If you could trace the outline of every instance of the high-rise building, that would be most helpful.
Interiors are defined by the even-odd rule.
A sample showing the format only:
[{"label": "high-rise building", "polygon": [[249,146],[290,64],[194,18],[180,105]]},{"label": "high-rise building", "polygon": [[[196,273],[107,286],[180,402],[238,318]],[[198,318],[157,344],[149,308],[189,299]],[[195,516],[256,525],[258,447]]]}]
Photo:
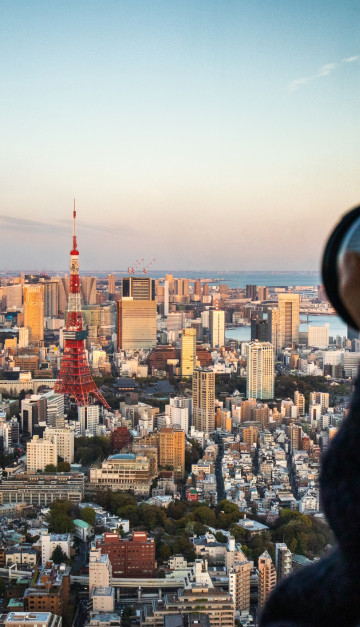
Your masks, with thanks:
[{"label": "high-rise building", "polygon": [[301,450],[302,446],[302,430],[301,426],[293,425],[291,425],[289,434],[290,436],[290,452],[292,452],[296,450]]},{"label": "high-rise building", "polygon": [[192,376],[194,369],[196,365],[196,330],[193,328],[183,328],[181,336],[181,373],[183,377]]},{"label": "high-rise building", "polygon": [[315,405],[320,404],[322,412],[326,412],[329,407],[329,393],[327,392],[311,392],[310,395],[309,400],[309,404],[311,405]]},{"label": "high-rise building", "polygon": [[329,345],[329,324],[327,323],[323,326],[316,326],[308,325],[308,346],[312,347],[321,348],[327,348]]},{"label": "high-rise building", "polygon": [[101,549],[99,548],[92,547],[89,554],[89,592],[90,598],[94,588],[101,586],[107,587],[111,586],[112,576],[112,567],[108,553],[102,553]]},{"label": "high-rise building", "polygon": [[80,431],[83,436],[87,432],[93,435],[97,434],[96,433],[97,427],[100,421],[99,406],[97,405],[88,405],[84,406],[78,406],[78,420],[80,424]]},{"label": "high-rise building", "polygon": [[127,277],[122,279],[122,298],[130,298],[134,300],[145,301],[151,301],[155,300],[155,285],[153,279],[146,277]]},{"label": "high-rise building", "polygon": [[257,286],[257,297],[259,301],[267,300],[269,297],[269,291],[267,287],[263,286]]},{"label": "high-rise building", "polygon": [[209,317],[210,339],[212,348],[219,348],[225,346],[225,311],[214,309],[209,311]]},{"label": "high-rise building", "polygon": [[66,310],[68,301],[69,291],[69,286],[70,280],[68,276],[64,276],[66,277],[60,277],[58,281],[59,293],[59,314],[64,314]]},{"label": "high-rise building", "polygon": [[189,296],[189,279],[181,279],[175,278],[174,282],[175,294],[175,295],[180,296]]},{"label": "high-rise building", "polygon": [[215,431],[215,373],[208,369],[195,369],[193,376],[192,396],[193,402],[193,424],[197,430],[209,433]]},{"label": "high-rise building", "polygon": [[248,426],[250,427],[244,427],[242,431],[242,439],[245,444],[252,445],[257,444],[258,438],[258,430],[257,428],[253,426]]},{"label": "high-rise building", "polygon": [[31,395],[31,398],[26,398],[21,401],[21,422],[22,430],[25,435],[33,435],[34,427],[38,426],[40,422],[46,422],[47,416],[47,406],[46,399],[38,395]]},{"label": "high-rise building", "polygon": [[183,397],[169,398],[169,405],[165,406],[166,413],[170,418],[170,422],[171,426],[177,426],[184,430],[187,434],[189,429],[189,422],[191,417],[192,403],[192,399]]},{"label": "high-rise building", "polygon": [[166,280],[165,279],[164,286],[164,316],[167,317],[169,313],[169,282]]},{"label": "high-rise building", "polygon": [[150,578],[154,577],[155,569],[155,540],[148,537],[146,531],[134,531],[131,537],[122,538],[116,533],[106,532],[102,539],[98,539],[96,543],[97,549],[101,551],[102,555],[107,555],[112,566],[112,576],[115,578]]},{"label": "high-rise building", "polygon": [[251,415],[252,409],[256,407],[256,399],[254,398],[248,398],[250,399],[241,401],[241,423],[246,422],[250,420],[251,419]]},{"label": "high-rise building", "polygon": [[278,296],[278,307],[280,315],[280,349],[282,349],[293,344],[298,344],[299,338],[299,309],[300,299],[299,294],[281,293]]},{"label": "high-rise building", "polygon": [[29,338],[31,343],[43,341],[44,337],[44,290],[43,285],[37,284],[26,284],[24,287],[24,326],[29,329]]},{"label": "high-rise building", "polygon": [[277,575],[277,582],[279,582],[290,574],[292,570],[292,555],[290,551],[285,543],[275,543],[275,567]]},{"label": "high-rise building", "polygon": [[96,299],[96,293],[97,281],[96,277],[86,276],[82,276],[84,277],[80,277],[80,288],[82,300],[82,305],[89,305],[96,304],[97,300]]},{"label": "high-rise building", "polygon": [[205,584],[203,585],[195,583],[184,589],[179,595],[178,602],[174,604],[180,614],[195,615],[201,607],[201,612],[208,616],[210,627],[233,627],[235,618],[234,614],[235,612],[231,596],[225,591]]},{"label": "high-rise building", "polygon": [[255,422],[259,422],[261,425],[262,429],[264,429],[269,425],[270,413],[269,408],[267,404],[258,404],[258,405],[252,408],[251,411],[251,419]]},{"label": "high-rise building", "polygon": [[250,610],[250,585],[251,565],[249,561],[245,560],[234,564],[234,565],[229,571],[229,592],[233,600],[234,606],[236,611]]},{"label": "high-rise building", "polygon": [[263,607],[270,594],[275,587],[277,582],[277,576],[275,567],[271,558],[268,551],[264,551],[260,557],[259,556],[258,565],[259,578],[258,581],[258,603],[259,607]]},{"label": "high-rise building", "polygon": [[118,319],[117,331],[118,345],[119,350],[144,349],[150,349],[156,345],[157,337],[157,307],[155,301],[147,300],[135,300],[128,298],[123,298],[117,303]]},{"label": "high-rise building", "polygon": [[6,305],[8,309],[15,308],[21,308],[23,304],[23,284],[17,284],[15,285],[11,285],[6,287]]},{"label": "high-rise building", "polygon": [[321,303],[326,303],[328,302],[324,285],[318,285],[318,301]]},{"label": "high-rise building", "polygon": [[19,348],[24,348],[28,347],[29,343],[29,329],[25,327],[20,327],[19,330],[19,336],[18,340]]},{"label": "high-rise building", "polygon": [[74,463],[74,431],[69,428],[57,428],[47,427],[44,432],[43,438],[47,440],[56,444],[57,454],[66,462],[70,463],[70,464]]},{"label": "high-rise building", "polygon": [[56,443],[50,441],[45,439],[40,439],[39,436],[34,436],[31,441],[27,443],[27,471],[29,472],[44,471],[47,465],[51,464],[55,466],[57,465],[57,458],[58,456]]},{"label": "high-rise building", "polygon": [[58,280],[53,280],[49,281],[43,281],[44,293],[44,317],[53,317],[58,316],[59,312],[59,284]]},{"label": "high-rise building", "polygon": [[113,274],[109,274],[108,277],[108,293],[111,294],[115,294],[115,275]]},{"label": "high-rise building", "polygon": [[161,427],[159,434],[159,466],[165,467],[170,465],[173,469],[175,478],[183,478],[185,473],[185,431],[176,427]]},{"label": "high-rise building", "polygon": [[247,398],[264,399],[271,399],[274,395],[274,382],[275,378],[274,365],[274,353],[273,346],[268,342],[261,342],[255,341],[248,344],[247,349]]},{"label": "high-rise building", "polygon": [[165,280],[169,286],[169,294],[172,294],[174,290],[174,279],[173,275],[167,274],[166,273]]},{"label": "high-rise building", "polygon": [[256,285],[252,285],[248,284],[250,285],[246,285],[246,289],[245,296],[253,301],[257,300],[257,287]]},{"label": "high-rise building", "polygon": [[257,318],[253,318],[251,321],[251,341],[257,340],[261,342],[265,342],[268,341],[268,322],[269,321]]},{"label": "high-rise building", "polygon": [[201,282],[200,280],[196,280],[194,283],[194,294],[197,296],[201,297]]},{"label": "high-rise building", "polygon": [[300,417],[306,416],[305,415],[305,396],[297,390],[296,390],[294,394],[294,402],[295,404],[298,409],[298,413]]},{"label": "high-rise building", "polygon": [[273,345],[275,356],[279,353],[281,349],[280,342],[280,312],[278,308],[273,308],[268,311],[268,341]]}]

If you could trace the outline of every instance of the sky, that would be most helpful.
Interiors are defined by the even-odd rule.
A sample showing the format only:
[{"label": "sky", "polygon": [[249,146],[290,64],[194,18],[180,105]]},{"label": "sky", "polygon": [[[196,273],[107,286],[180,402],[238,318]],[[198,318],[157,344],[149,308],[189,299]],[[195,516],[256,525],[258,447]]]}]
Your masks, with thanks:
[{"label": "sky", "polygon": [[157,0],[0,0],[0,269],[66,270],[71,246],[73,197],[78,211],[78,242],[81,270],[123,270],[140,257],[148,262],[155,258],[153,268],[175,270],[317,270],[326,237],[341,214],[360,202],[360,42],[360,0]]}]

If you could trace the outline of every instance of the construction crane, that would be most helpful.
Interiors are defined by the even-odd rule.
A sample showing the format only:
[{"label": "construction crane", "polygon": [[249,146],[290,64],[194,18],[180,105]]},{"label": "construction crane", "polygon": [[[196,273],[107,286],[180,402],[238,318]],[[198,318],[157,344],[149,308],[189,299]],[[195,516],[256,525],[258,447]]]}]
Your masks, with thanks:
[{"label": "construction crane", "polygon": [[129,266],[127,270],[130,278],[131,273],[132,273],[134,277],[136,268],[144,262],[144,261],[143,257],[142,259],[138,259],[130,266]]},{"label": "construction crane", "polygon": [[146,278],[147,271],[150,266],[156,261],[156,258],[152,259],[143,269],[143,273],[144,272]]}]

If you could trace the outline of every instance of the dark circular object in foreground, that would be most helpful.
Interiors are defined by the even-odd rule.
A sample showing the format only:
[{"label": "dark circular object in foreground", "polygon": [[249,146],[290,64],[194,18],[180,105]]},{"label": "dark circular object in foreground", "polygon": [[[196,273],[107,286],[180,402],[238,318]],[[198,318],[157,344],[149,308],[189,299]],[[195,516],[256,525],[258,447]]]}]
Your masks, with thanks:
[{"label": "dark circular object in foreground", "polygon": [[[329,238],[323,254],[322,267],[322,277],[327,296],[331,304],[339,315],[348,325],[354,329],[360,329],[354,321],[341,301],[338,289],[339,284],[338,273],[338,256],[345,238],[348,234],[355,221],[360,217],[360,205],[345,214],[336,226]],[[359,277],[359,290],[360,288],[360,275]]]}]

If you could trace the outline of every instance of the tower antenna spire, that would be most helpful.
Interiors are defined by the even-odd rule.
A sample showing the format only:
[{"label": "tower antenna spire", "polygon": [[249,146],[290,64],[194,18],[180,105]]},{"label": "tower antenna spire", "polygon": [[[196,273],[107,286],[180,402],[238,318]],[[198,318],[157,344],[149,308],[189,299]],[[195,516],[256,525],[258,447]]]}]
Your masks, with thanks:
[{"label": "tower antenna spire", "polygon": [[75,203],[75,199],[74,197],[74,201],[73,218],[73,250],[77,250],[77,246],[76,231],[76,212]]}]

